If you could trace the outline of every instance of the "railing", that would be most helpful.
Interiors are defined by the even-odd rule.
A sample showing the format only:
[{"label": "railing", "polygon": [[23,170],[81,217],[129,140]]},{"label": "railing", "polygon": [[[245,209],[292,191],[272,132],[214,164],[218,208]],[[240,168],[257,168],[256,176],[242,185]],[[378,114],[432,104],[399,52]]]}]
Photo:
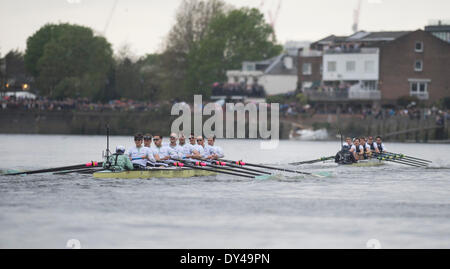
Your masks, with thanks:
[{"label": "railing", "polygon": [[343,48],[337,47],[339,48],[334,48],[326,50],[324,54],[339,54],[352,53],[371,54],[377,54],[378,52],[378,48]]},{"label": "railing", "polygon": [[381,100],[381,92],[378,90],[349,90],[345,89],[343,90],[320,91],[316,90],[306,90],[304,91],[310,101],[338,101],[361,100]]},{"label": "railing", "polygon": [[349,99],[354,100],[380,100],[381,98],[381,92],[378,90],[350,90],[349,93]]},{"label": "railing", "polygon": [[429,95],[428,92],[411,92],[410,95],[412,96],[416,96],[418,99],[423,100],[427,100],[429,99]]},{"label": "railing", "polygon": [[334,91],[335,90],[329,91],[308,90],[303,91],[305,92],[309,100],[314,101],[343,101],[348,100],[348,91],[344,90],[340,91],[342,90]]}]

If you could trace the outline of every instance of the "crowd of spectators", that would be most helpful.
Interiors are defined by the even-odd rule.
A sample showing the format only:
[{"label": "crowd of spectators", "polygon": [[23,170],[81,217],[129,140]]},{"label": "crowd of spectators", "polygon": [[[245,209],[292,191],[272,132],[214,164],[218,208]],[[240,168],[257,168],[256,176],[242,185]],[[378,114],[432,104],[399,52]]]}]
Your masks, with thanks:
[{"label": "crowd of spectators", "polygon": [[246,85],[244,82],[240,83],[223,83],[215,82],[212,87],[212,96],[237,96],[260,97],[265,97],[264,87],[258,84]]},{"label": "crowd of spectators", "polygon": [[[1,110],[50,111],[136,111],[154,111],[159,109],[164,106],[171,107],[172,103],[168,101],[155,103],[142,101],[130,100],[112,100],[107,103],[93,102],[85,98],[79,98],[75,99],[69,98],[62,100],[54,100],[43,97],[39,97],[35,99],[25,98],[16,98],[13,96],[5,96],[0,99],[0,106]],[[371,118],[382,120],[397,116],[404,117],[408,117],[412,120],[435,118],[437,125],[443,125],[445,121],[450,120],[450,112],[441,110],[434,106],[427,108],[420,108],[415,106],[404,108],[393,107],[389,108],[354,106],[347,106],[344,108],[340,108],[339,113],[343,115],[352,115],[359,116],[364,119]],[[284,116],[294,116],[304,114],[320,114],[337,113],[336,109],[331,109],[323,107],[313,107],[309,104],[303,105],[296,102],[280,103],[280,114]],[[192,108],[192,105],[188,105]]]},{"label": "crowd of spectators", "polygon": [[[404,117],[408,117],[412,120],[435,118],[437,125],[443,125],[445,120],[450,120],[450,115],[449,111],[441,110],[434,106],[427,108],[410,107],[408,108],[384,108],[376,107],[372,108],[357,106],[349,106],[340,109],[339,112],[342,115],[348,115],[359,116],[364,119],[369,118],[379,119],[382,120],[397,116]],[[304,114],[332,114],[337,113],[336,107],[333,109],[321,107],[313,107],[308,104],[303,105],[293,102],[286,104],[280,104],[280,109],[281,115],[288,116],[294,116]]]},{"label": "crowd of spectators", "polygon": [[62,100],[53,100],[48,98],[40,97],[35,99],[23,98],[16,98],[13,96],[8,97],[3,97],[0,102],[0,106],[2,110],[14,110],[37,111],[115,111],[150,111],[158,109],[167,103],[154,103],[131,100],[112,100],[107,103],[95,102],[90,101],[86,98],[79,98],[75,99],[69,98]]}]

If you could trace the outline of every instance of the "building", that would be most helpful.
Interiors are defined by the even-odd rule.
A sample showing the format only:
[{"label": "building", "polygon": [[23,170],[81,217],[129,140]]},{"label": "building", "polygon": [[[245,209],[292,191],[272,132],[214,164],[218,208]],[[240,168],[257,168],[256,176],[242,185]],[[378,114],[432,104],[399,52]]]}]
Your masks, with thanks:
[{"label": "building", "polygon": [[296,90],[298,77],[297,62],[296,53],[290,53],[286,52],[274,57],[266,60],[253,62],[247,61],[242,63],[242,70],[230,70],[226,73],[229,84],[238,83],[243,83],[247,85],[257,84],[263,87],[266,95],[274,95],[286,93]]},{"label": "building", "polygon": [[450,96],[450,43],[444,41],[433,34],[422,30],[417,30],[401,37],[393,41],[379,46],[382,53],[380,54],[380,71],[379,88],[381,92],[384,103],[395,103],[397,99],[403,96],[415,96],[419,99],[431,103],[438,101],[444,97]]},{"label": "building", "polygon": [[434,33],[418,30],[416,31],[377,32],[369,32],[361,31],[347,37],[337,36],[332,35],[311,44],[310,49],[300,49],[298,54],[299,68],[299,89],[305,93],[311,101],[328,106],[366,105],[395,103],[400,97],[413,96],[430,103],[450,95],[448,74],[450,73],[450,44],[437,37]]},{"label": "building", "polygon": [[425,26],[425,31],[428,32],[432,33],[435,36],[445,41],[450,43],[450,21],[447,21],[443,23],[444,22],[440,20],[435,23],[427,26]]}]

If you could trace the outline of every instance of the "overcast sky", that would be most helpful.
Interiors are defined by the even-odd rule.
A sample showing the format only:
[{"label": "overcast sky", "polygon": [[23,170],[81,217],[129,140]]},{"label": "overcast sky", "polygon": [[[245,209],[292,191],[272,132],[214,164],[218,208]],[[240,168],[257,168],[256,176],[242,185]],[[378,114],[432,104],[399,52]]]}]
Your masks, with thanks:
[{"label": "overcast sky", "polygon": [[[128,45],[133,53],[138,56],[160,51],[162,42],[173,24],[175,14],[181,0],[118,0],[113,13],[114,0],[0,0],[0,53],[4,56],[10,49],[18,49],[24,51],[26,47],[26,39],[46,23],[68,22],[88,26],[101,33],[107,28],[105,35],[116,51],[124,45]],[[283,43],[290,40],[301,41],[315,41],[330,34],[341,35],[352,34],[353,12],[359,0],[282,0],[275,26],[278,42]],[[368,31],[386,31],[423,29],[430,21],[440,19],[449,20],[450,0],[362,0],[359,23],[359,28]],[[269,20],[269,10],[275,15],[279,0],[224,0],[228,3],[238,7],[246,6],[260,8]]]}]

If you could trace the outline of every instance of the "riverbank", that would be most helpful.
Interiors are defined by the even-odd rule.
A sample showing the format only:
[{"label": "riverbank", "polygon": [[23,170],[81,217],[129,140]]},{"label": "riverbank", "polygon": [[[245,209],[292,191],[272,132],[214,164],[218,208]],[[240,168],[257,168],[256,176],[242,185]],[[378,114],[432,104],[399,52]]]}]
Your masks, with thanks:
[{"label": "riverbank", "polygon": [[[50,111],[0,110],[0,133],[11,134],[69,134],[92,135],[102,135],[106,133],[106,127],[108,123],[112,135],[131,135],[137,132],[145,132],[166,134],[170,133],[171,124],[179,116],[171,116],[169,108],[163,107],[159,110],[136,112],[138,111]],[[450,140],[450,125],[448,120],[441,126],[437,125],[433,117],[417,119],[400,116],[394,116],[385,118],[363,117],[359,115],[343,114],[339,115],[333,114],[319,114],[311,115],[304,114],[296,116],[280,116],[280,139],[296,138],[296,133],[300,130],[310,130],[327,129],[328,139],[333,140],[341,133],[345,136],[381,135],[388,141],[411,142],[446,141]],[[246,120],[246,129],[248,133],[250,123]],[[204,116],[203,123],[210,117]]]}]

